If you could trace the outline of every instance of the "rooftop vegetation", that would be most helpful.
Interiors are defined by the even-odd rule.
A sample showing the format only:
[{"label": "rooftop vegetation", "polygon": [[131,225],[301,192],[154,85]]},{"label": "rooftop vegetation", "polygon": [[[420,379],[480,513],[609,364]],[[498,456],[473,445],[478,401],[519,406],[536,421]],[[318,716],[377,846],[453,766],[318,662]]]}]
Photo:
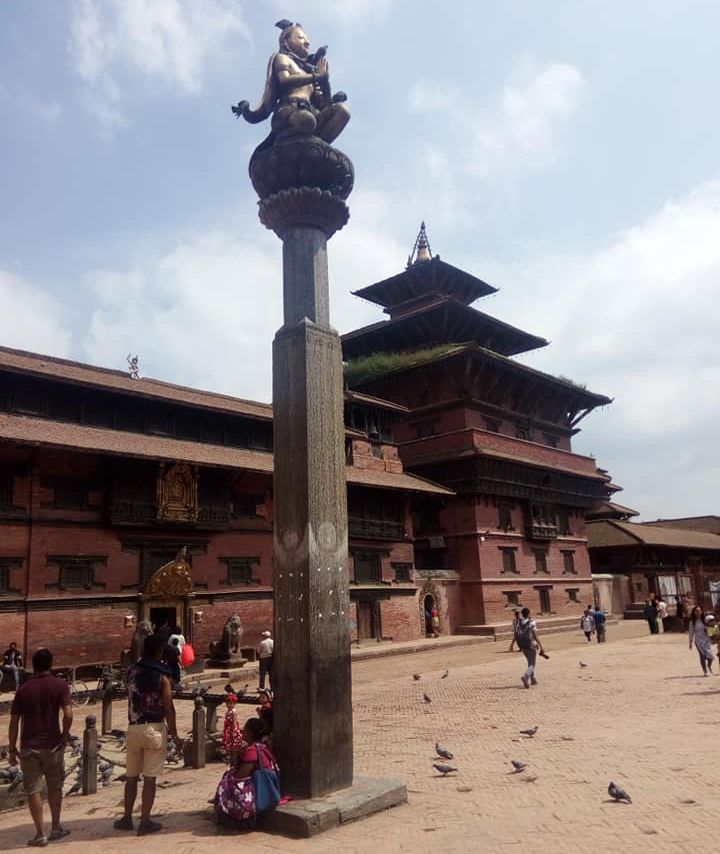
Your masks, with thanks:
[{"label": "rooftop vegetation", "polygon": [[447,344],[434,347],[420,349],[409,352],[378,352],[351,360],[345,363],[344,368],[345,382],[349,388],[355,388],[367,382],[394,371],[415,367],[435,360],[460,350],[465,345]]}]

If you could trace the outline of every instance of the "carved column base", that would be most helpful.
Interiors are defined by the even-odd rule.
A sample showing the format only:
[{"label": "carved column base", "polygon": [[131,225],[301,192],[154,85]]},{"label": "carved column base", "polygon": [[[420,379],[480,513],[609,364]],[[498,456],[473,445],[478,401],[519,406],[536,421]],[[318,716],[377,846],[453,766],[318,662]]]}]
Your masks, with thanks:
[{"label": "carved column base", "polygon": [[282,240],[290,227],[301,226],[320,229],[328,239],[349,221],[349,209],[342,199],[328,191],[317,188],[303,187],[280,191],[259,202],[259,219],[267,228],[273,230]]}]

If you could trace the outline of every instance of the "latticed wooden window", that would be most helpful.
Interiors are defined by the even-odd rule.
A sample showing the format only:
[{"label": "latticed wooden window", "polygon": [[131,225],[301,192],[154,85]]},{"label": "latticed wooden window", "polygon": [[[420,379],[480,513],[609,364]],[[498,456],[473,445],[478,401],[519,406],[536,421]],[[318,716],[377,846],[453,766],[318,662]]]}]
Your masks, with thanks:
[{"label": "latticed wooden window", "polygon": [[404,582],[406,583],[411,581],[411,577],[412,563],[391,563],[394,571],[395,579],[398,582]]},{"label": "latticed wooden window", "polygon": [[354,555],[355,583],[374,583],[380,581],[381,575],[381,555],[377,552],[356,552]]},{"label": "latticed wooden window", "polygon": [[547,552],[543,550],[534,550],[535,566],[535,573],[548,573],[547,556]]},{"label": "latticed wooden window", "polygon": [[498,506],[498,529],[506,531],[514,530],[512,519],[512,507],[507,504]]},{"label": "latticed wooden window", "polygon": [[503,569],[503,573],[517,573],[516,554],[516,548],[501,548],[500,550],[502,555]]},{"label": "latticed wooden window", "polygon": [[575,559],[573,551],[563,551],[562,553],[564,566],[564,570],[563,570],[565,574],[576,574]]}]

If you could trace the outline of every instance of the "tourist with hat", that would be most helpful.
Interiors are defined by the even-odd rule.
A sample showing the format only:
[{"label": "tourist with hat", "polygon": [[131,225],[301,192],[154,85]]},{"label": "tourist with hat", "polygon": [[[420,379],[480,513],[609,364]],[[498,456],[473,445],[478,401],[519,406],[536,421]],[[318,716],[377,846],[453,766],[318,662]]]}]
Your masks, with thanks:
[{"label": "tourist with hat", "polygon": [[259,663],[259,690],[264,689],[266,675],[272,688],[272,667],[274,643],[272,637],[272,633],[268,630],[264,630],[261,635],[261,640],[257,648]]}]

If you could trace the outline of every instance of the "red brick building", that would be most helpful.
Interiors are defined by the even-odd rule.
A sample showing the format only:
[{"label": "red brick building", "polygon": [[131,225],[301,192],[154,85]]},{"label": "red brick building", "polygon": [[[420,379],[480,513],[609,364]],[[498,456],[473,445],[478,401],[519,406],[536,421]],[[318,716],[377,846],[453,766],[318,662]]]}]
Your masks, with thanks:
[{"label": "red brick building", "polygon": [[[357,640],[419,638],[427,631],[426,612],[439,607],[442,632],[492,631],[492,623],[506,624],[514,607],[527,604],[541,616],[574,618],[593,595],[584,516],[615,489],[593,459],[572,453],[571,440],[584,416],[610,399],[514,361],[512,357],[548,343],[469,306],[496,288],[430,254],[422,231],[414,260],[404,272],[356,292],[383,307],[390,318],[343,336],[347,386],[345,403],[352,637]],[[43,644],[54,648],[59,664],[113,661],[127,645],[139,619],[177,622],[202,654],[219,637],[226,619],[236,612],[245,626],[243,645],[251,649],[272,621],[272,414],[270,406],[0,347],[0,642],[18,641],[26,652]],[[186,561],[174,575],[168,566],[183,547]]]},{"label": "red brick building", "polygon": [[447,630],[488,632],[487,624],[508,622],[513,606],[526,605],[542,616],[578,616],[586,602],[592,601],[592,584],[584,515],[616,489],[592,458],[572,453],[571,441],[582,418],[611,400],[563,378],[553,377],[513,360],[513,356],[547,345],[546,341],[470,307],[474,301],[496,291],[494,287],[430,254],[423,228],[405,271],[353,293],[382,307],[389,318],[342,336],[347,380],[351,388],[403,405],[408,410],[393,433],[405,469],[451,488],[454,496],[428,496],[416,504],[415,563],[423,593],[440,603]]},{"label": "red brick building", "polygon": [[[264,628],[272,626],[272,414],[268,405],[212,394],[58,359],[0,347],[0,642],[16,640],[26,652],[44,644],[53,648],[58,664],[114,661],[128,644],[138,620],[177,622],[201,653],[218,637],[227,618],[237,612],[245,629],[243,644],[252,649]],[[404,415],[403,407],[361,395],[348,395],[346,411],[349,424],[346,440],[350,546],[351,597],[355,604],[353,637],[418,638],[424,631],[414,573],[411,501],[417,495],[446,495],[449,490],[404,472],[391,436],[391,423]],[[187,578],[158,572],[185,547],[188,567]]]}]

